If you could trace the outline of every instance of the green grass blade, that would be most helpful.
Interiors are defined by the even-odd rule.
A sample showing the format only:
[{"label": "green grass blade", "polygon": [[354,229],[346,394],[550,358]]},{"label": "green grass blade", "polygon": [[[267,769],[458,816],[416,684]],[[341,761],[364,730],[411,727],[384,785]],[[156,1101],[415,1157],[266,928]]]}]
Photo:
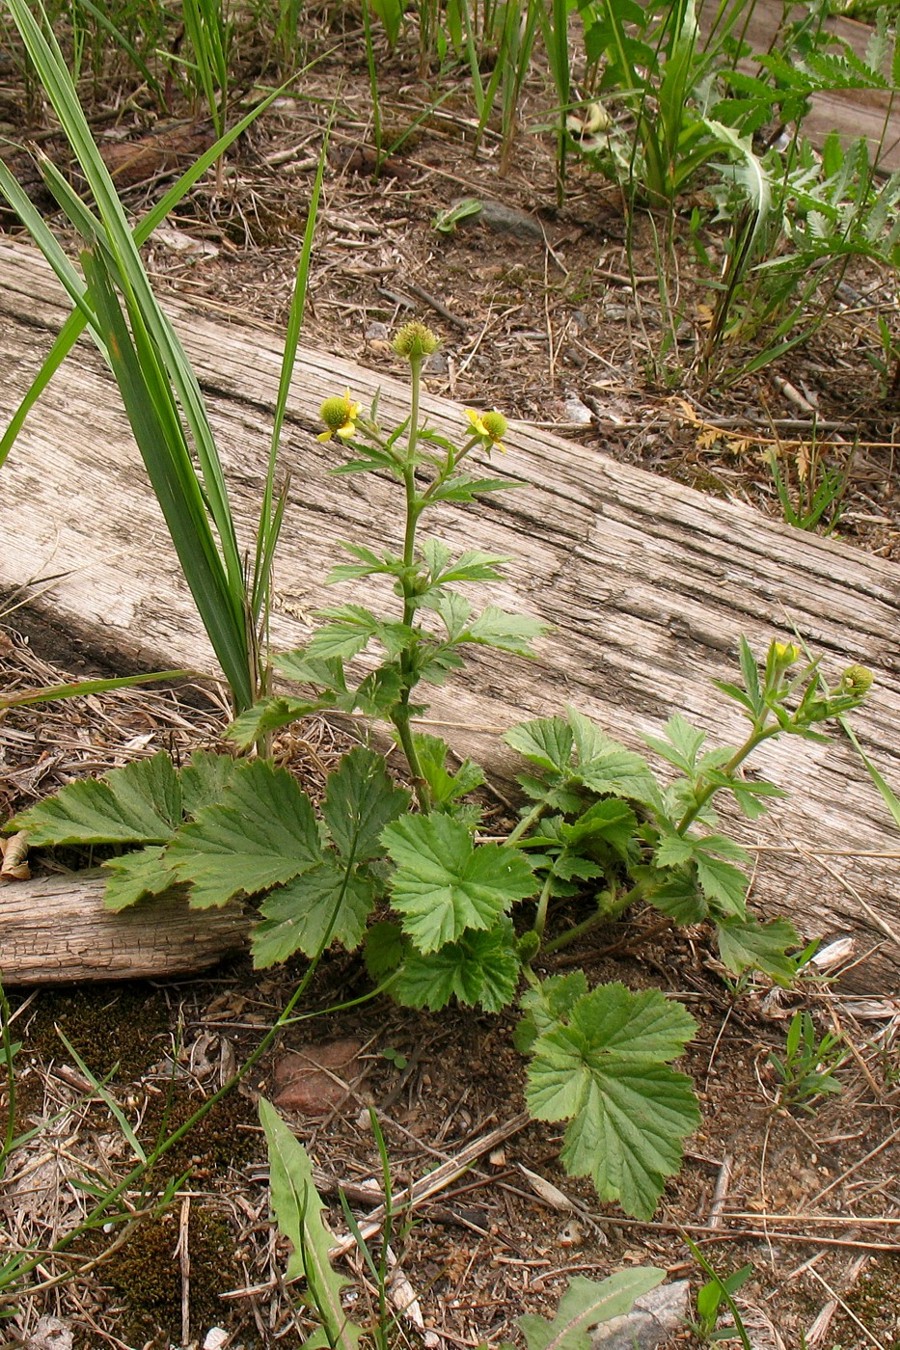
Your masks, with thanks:
[{"label": "green grass blade", "polygon": [[164,680],[180,680],[190,677],[191,671],[180,669],[121,677],[90,680],[39,687],[12,695],[0,695],[0,712],[7,708],[24,706],[108,692]]},{"label": "green grass blade", "polygon": [[105,12],[89,0],[78,0],[79,7],[88,12],[126,54],[153,94],[161,110],[167,110],[167,101],[162,87],[136,48],[112,21]]},{"label": "green grass blade", "polygon": [[103,1082],[90,1070],[81,1056],[62,1031],[57,1026],[57,1033],[83,1076],[91,1086],[93,1092],[104,1102],[116,1121],[127,1143],[141,1163],[147,1164],[147,1156],[134,1131],[118,1104]]},{"label": "green grass blade", "polygon": [[130,311],[133,334],[129,332],[101,257],[85,254],[83,260],[101,325],[107,333],[111,364],[137,442],[197,608],[239,708],[249,706],[253,700],[249,658],[240,596],[233,596],[211,527],[203,495],[194,473],[175,401],[162,364],[149,335],[140,328],[140,315]]},{"label": "green grass blade", "polygon": [[251,603],[251,609],[254,625],[258,624],[268,598],[272,566],[285,504],[283,495],[273,513],[275,471],[292,377],[303,322],[314,238],[324,176],[330,132],[334,116],[334,109],[323,139],[309,204],[303,242],[298,262],[295,282],[285,339],[264,493],[257,532]]},{"label": "green grass blade", "polygon": [[[152,209],[136,225],[133,232],[135,244],[141,246],[194,185],[230,146],[271,104],[287,87],[289,81],[270,93],[191,165]],[[87,320],[83,313],[77,312],[70,316],[57,336],[35,379],[16,410],[0,442],[0,468],[4,462],[28,415],[86,326]],[[84,287],[41,217],[4,164],[0,160],[0,188],[48,261],[53,249],[71,270],[83,293]]]}]

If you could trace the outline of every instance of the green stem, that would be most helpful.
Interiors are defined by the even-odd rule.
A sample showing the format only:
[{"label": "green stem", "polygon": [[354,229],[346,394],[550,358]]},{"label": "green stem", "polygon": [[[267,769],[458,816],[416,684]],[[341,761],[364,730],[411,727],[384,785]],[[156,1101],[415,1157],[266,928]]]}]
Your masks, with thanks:
[{"label": "green stem", "polygon": [[603,892],[599,900],[606,896],[610,897],[610,904],[599,909],[585,920],[564,932],[542,946],[542,955],[549,955],[574,943],[601,925],[613,922],[622,916],[632,904],[646,897],[651,888],[647,883],[638,883],[614,899],[609,892]]},{"label": "green stem", "polygon": [[503,846],[514,846],[524,834],[536,823],[547,807],[547,802],[539,802],[528,812],[506,838]]},{"label": "green stem", "polygon": [[552,872],[548,872],[539,898],[533,930],[539,939],[543,938],[553,877]]},{"label": "green stem", "polygon": [[[412,627],[417,601],[411,580],[415,573],[415,543],[418,520],[423,507],[417,492],[415,477],[422,359],[411,360],[411,411],[406,455],[402,470],[405,496],[405,524],[403,554],[403,624]],[[391,714],[391,720],[396,730],[409,767],[419,808],[425,815],[431,810],[431,797],[416,750],[409,709],[410,693],[416,681],[411,645],[400,654],[400,667],[402,686],[400,697]]]},{"label": "green stem", "polygon": [[[732,776],[744,760],[764,741],[777,734],[780,729],[777,725],[766,728],[765,724],[769,712],[765,712],[761,721],[756,722],[751,733],[747,739],[736,751],[723,768],[722,773],[727,776]],[[683,835],[696,818],[712,795],[718,790],[721,784],[709,783],[698,791],[693,805],[686,812],[676,827],[676,833]]]}]

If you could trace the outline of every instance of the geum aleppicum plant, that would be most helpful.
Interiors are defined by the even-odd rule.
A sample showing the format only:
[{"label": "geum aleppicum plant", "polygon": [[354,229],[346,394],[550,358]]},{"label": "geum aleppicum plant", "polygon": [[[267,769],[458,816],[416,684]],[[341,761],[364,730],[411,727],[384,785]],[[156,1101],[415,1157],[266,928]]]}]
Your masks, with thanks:
[{"label": "geum aleppicum plant", "polygon": [[849,667],[833,694],[795,646],[772,643],[761,666],[741,641],[742,685],[719,685],[740,706],[751,726],[740,745],[706,750],[704,733],[676,714],[650,746],[676,773],[661,784],[645,758],[620,744],[575,710],[512,728],[505,739],[528,763],[520,783],[529,802],[509,835],[487,838],[481,830],[482,808],[470,795],[485,779],[468,759],[451,771],[447,744],[416,729],[422,685],[442,682],[462,664],[465,646],[487,645],[523,656],[542,625],[489,606],[477,613],[456,587],[497,578],[501,559],[473,549],[456,556],[439,540],[418,537],[420,519],[437,502],[466,502],[507,484],[469,471],[476,453],[501,447],[507,428],[501,413],[468,410],[458,446],[421,423],[419,403],[422,367],[437,340],[419,323],[401,329],[394,346],[411,368],[411,414],[389,435],[347,392],[325,399],[322,438],[344,448],[349,458],[335,472],[389,475],[404,495],[402,552],[345,544],[352,559],[331,572],[332,582],[389,578],[395,611],[384,615],[356,602],[330,608],[307,646],[275,661],[280,672],[310,687],[308,696],[268,699],[238,717],[231,733],[246,748],[315,708],[361,713],[388,723],[406,759],[414,796],[390,780],[383,754],[359,745],[331,773],[319,813],[292,775],[269,759],[198,754],[179,771],[164,754],[114,771],[101,781],[74,784],[10,822],[35,843],[144,845],[107,861],[107,903],[116,909],[181,884],[196,908],[252,897],[259,905],[251,942],[255,965],[264,968],[301,952],[314,961],[334,942],[351,951],[363,946],[371,974],[403,1005],[438,1010],[453,1000],[494,1013],[513,1002],[525,982],[519,1045],[529,1057],[527,1104],[536,1118],[567,1122],[562,1157],[570,1173],[591,1175],[601,1197],[643,1218],[652,1215],[667,1178],[679,1170],[684,1139],[700,1122],[691,1080],[671,1067],[695,1031],[689,1013],[654,989],[633,993],[618,983],[589,989],[583,972],[540,980],[534,965],[642,901],[678,924],[712,923],[723,965],[736,974],[755,968],[786,984],[795,974],[797,935],[784,919],[763,925],[747,912],[747,854],[718,827],[713,801],[724,792],[752,819],[780,790],[741,774],[746,760],[761,742],[783,733],[820,740],[816,726],[857,706],[872,680],[864,668]]}]

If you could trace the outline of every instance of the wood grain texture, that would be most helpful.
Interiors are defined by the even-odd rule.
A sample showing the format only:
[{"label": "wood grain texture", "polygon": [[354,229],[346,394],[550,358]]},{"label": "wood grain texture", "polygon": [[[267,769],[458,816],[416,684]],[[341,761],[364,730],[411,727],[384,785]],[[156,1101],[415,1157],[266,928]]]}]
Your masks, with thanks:
[{"label": "wood grain texture", "polygon": [[182,897],[162,897],[115,914],[102,908],[104,879],[98,868],[90,873],[48,877],[5,885],[0,892],[0,975],[5,986],[172,976],[199,973],[244,947],[249,923],[238,905],[204,913],[201,923]]},{"label": "wood grain texture", "polygon": [[[823,659],[823,671],[834,682],[849,661],[871,666],[878,682],[868,705],[853,719],[863,744],[888,780],[900,787],[898,632],[900,577],[896,565],[765,519],[744,505],[712,499],[535,428],[513,423],[500,470],[523,486],[474,508],[436,510],[430,529],[452,545],[487,549],[511,557],[507,580],[478,597],[537,615],[552,625],[535,663],[477,652],[463,675],[431,693],[431,720],[459,751],[479,758],[499,781],[508,782],[513,766],[495,736],[523,717],[549,714],[569,701],[632,746],[678,709],[718,738],[738,739],[744,724],[710,682],[734,677],[738,636],[745,634],[757,651],[795,629]],[[43,575],[66,573],[37,603],[51,620],[116,658],[120,668],[186,665],[211,673],[215,663],[194,611],[112,384],[91,344],[83,340],[32,415],[3,470],[0,512],[0,590],[9,591]],[[899,841],[854,752],[840,740],[821,746],[791,738],[764,748],[755,765],[793,794],[763,822],[735,826],[746,843],[761,846],[753,896],[760,912],[789,915],[806,936],[859,935],[858,987],[883,988],[895,983],[900,964],[896,858],[828,857],[828,850],[896,854]],[[345,538],[397,545],[400,522],[391,487],[380,479],[329,476],[341,451],[314,439],[321,399],[348,386],[364,405],[379,391],[384,422],[406,415],[405,385],[327,354],[302,349],[295,376],[282,464],[292,475],[271,629],[276,650],[305,641],[317,607],[359,595],[359,588],[324,588],[321,580]],[[280,337],[237,324],[229,326],[174,301],[167,304],[203,385],[231,485],[242,543],[249,548],[263,475],[280,362]],[[30,247],[0,241],[0,422],[9,417],[68,310],[51,276]],[[463,411],[446,400],[428,396],[424,404],[435,428],[456,435]]]}]

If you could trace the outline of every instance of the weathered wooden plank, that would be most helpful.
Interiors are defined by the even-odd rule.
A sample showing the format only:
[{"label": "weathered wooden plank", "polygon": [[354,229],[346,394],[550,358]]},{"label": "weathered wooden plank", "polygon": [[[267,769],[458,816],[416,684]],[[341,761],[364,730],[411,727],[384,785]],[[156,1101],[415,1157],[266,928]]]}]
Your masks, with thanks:
[{"label": "weathered wooden plank", "polygon": [[[792,627],[824,658],[824,671],[834,678],[850,660],[871,666],[878,682],[870,703],[855,719],[862,741],[889,780],[900,784],[900,686],[897,645],[900,575],[893,564],[764,519],[745,505],[716,501],[533,427],[515,424],[502,472],[524,484],[518,491],[465,511],[446,509],[432,527],[451,544],[480,547],[513,557],[508,579],[489,593],[499,603],[538,615],[553,625],[535,664],[477,653],[466,673],[432,695],[432,717],[460,751],[480,758],[502,779],[511,769],[494,736],[521,717],[550,713],[569,700],[631,745],[679,709],[720,737],[739,737],[742,720],[711,687],[712,678],[733,678],[737,638],[743,633],[760,650],[774,634],[790,636]],[[129,666],[187,664],[209,672],[214,666],[108,375],[86,342],[62,370],[3,468],[0,509],[0,589],[9,590],[47,573],[67,573],[38,604],[56,621]],[[762,911],[788,913],[807,936],[856,932],[869,956],[856,969],[857,983],[879,988],[896,980],[900,943],[884,931],[900,927],[896,861],[885,857],[828,858],[828,850],[893,853],[898,843],[877,796],[848,745],[788,741],[764,747],[757,766],[793,792],[768,821],[739,829],[746,842],[786,851],[761,852],[754,893]],[[321,398],[348,385],[365,404],[379,389],[385,421],[406,414],[405,385],[321,352],[302,350],[295,381],[283,462],[292,477],[272,628],[276,647],[304,642],[316,607],[354,593],[321,586],[342,537],[397,543],[399,518],[389,485],[378,479],[329,477],[338,451],[314,440]],[[173,301],[169,307],[204,386],[227,468],[243,540],[249,546],[262,481],[280,360],[279,338],[240,325],[229,327]],[[0,420],[8,417],[67,310],[51,277],[29,247],[0,242]],[[433,396],[424,401],[434,426],[451,435],[461,426],[461,409]]]},{"label": "weathered wooden plank", "polygon": [[207,969],[244,946],[249,922],[238,904],[208,912],[201,923],[182,897],[169,895],[115,914],[102,908],[104,879],[98,868],[90,873],[43,877],[27,882],[10,882],[0,891],[0,976],[5,986],[67,982],[182,975]]}]

